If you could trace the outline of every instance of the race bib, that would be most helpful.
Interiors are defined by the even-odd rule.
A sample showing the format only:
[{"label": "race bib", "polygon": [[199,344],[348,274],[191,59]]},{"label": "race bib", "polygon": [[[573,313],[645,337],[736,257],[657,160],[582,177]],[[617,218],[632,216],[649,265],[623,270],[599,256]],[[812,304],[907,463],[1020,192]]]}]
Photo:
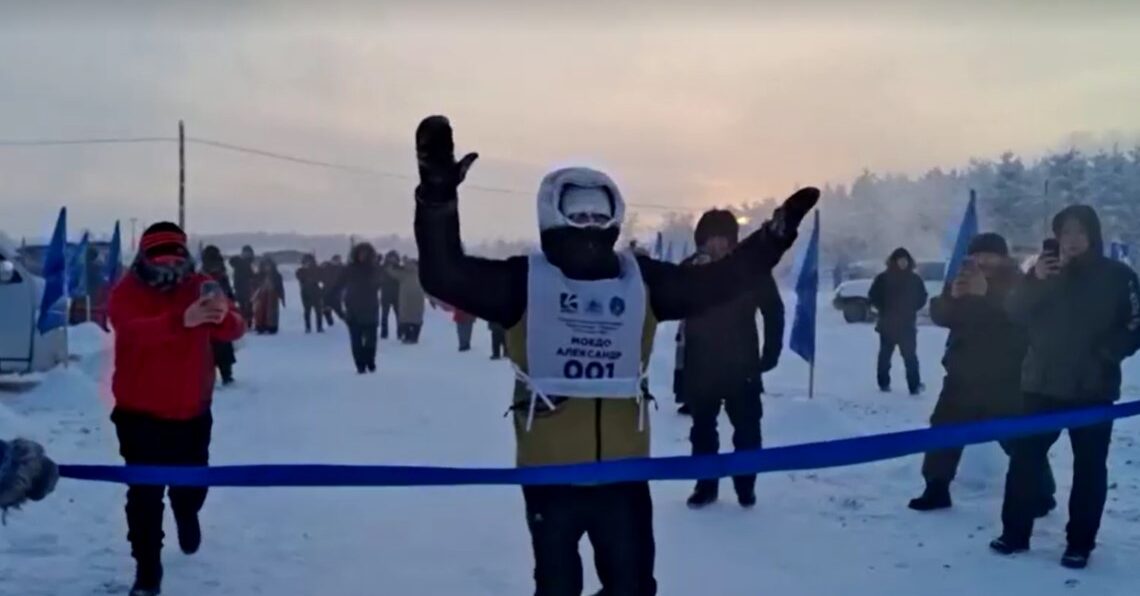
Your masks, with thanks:
[{"label": "race bib", "polygon": [[529,257],[527,328],[528,378],[533,388],[546,395],[591,398],[634,398],[639,396],[642,373],[642,337],[647,305],[644,285],[636,257],[631,253],[620,253],[621,274],[618,278],[595,281],[580,281],[568,279],[540,253]]}]

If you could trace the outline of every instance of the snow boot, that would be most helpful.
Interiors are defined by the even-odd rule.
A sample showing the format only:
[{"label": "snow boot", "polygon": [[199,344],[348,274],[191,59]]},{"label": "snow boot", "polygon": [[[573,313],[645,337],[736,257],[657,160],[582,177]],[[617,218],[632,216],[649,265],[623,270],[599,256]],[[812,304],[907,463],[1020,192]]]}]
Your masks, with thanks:
[{"label": "snow boot", "polygon": [[368,372],[372,373],[376,372],[377,368],[376,364],[374,362],[370,362],[367,366],[367,368]]},{"label": "snow boot", "polygon": [[1087,549],[1082,549],[1071,546],[1068,546],[1061,560],[1061,565],[1068,569],[1076,570],[1085,569],[1088,565],[1091,551]]},{"label": "snow boot", "polygon": [[748,509],[755,507],[757,500],[756,494],[753,488],[747,489],[738,489],[737,494],[738,502],[741,507]]},{"label": "snow boot", "polygon": [[200,549],[202,538],[200,522],[197,513],[188,513],[190,514],[175,515],[176,526],[179,545],[183,553],[187,555],[193,555]]},{"label": "snow boot", "polygon": [[137,564],[136,577],[134,584],[129,593],[129,596],[156,596],[161,593],[161,586],[163,574],[163,569],[160,560],[139,559]]},{"label": "snow boot", "polygon": [[994,552],[1006,556],[1018,553],[1027,552],[1029,549],[1028,541],[1015,540],[1003,536],[992,541],[989,545],[990,549]]},{"label": "snow boot", "polygon": [[692,509],[700,509],[715,503],[718,499],[718,483],[706,481],[699,481],[692,495],[688,498],[687,503],[688,507]]},{"label": "snow boot", "polygon": [[952,507],[952,502],[949,490],[949,484],[942,482],[928,482],[924,493],[919,497],[911,500],[908,505],[910,509],[917,511],[923,512],[947,509]]},{"label": "snow boot", "polygon": [[910,389],[910,395],[914,397],[920,396],[924,393],[926,388],[924,384],[919,384],[917,387]]}]

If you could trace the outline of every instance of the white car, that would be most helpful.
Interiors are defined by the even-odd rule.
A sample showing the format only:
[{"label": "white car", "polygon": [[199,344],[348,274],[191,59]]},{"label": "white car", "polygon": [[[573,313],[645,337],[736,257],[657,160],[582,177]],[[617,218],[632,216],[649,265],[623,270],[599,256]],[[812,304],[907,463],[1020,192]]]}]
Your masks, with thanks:
[{"label": "white car", "polygon": [[[861,261],[850,265],[846,270],[843,282],[836,288],[833,299],[833,306],[842,312],[846,323],[861,323],[872,322],[877,319],[877,314],[869,301],[869,291],[875,277],[884,270],[885,265],[881,262],[873,261]],[[939,260],[918,260],[916,271],[923,280],[929,296],[934,297],[942,293],[945,278],[946,262]],[[929,317],[929,300],[919,315]]]}]

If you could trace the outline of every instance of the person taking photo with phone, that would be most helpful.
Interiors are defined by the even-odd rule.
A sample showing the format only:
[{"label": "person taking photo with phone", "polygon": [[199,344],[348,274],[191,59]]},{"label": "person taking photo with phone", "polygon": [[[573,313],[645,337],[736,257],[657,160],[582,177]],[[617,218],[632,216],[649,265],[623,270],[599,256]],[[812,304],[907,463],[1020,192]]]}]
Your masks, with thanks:
[{"label": "person taking photo with phone", "polygon": [[[1047,242],[1033,269],[1015,286],[1006,303],[1011,318],[1027,328],[1029,348],[1023,365],[1021,381],[1026,410],[1031,414],[1110,404],[1121,397],[1121,362],[1140,349],[1140,290],[1136,274],[1127,266],[1105,257],[1099,215],[1089,206],[1073,205],[1060,212],[1051,223],[1055,238]],[[1069,503],[1067,546],[1061,564],[1069,568],[1086,568],[1096,539],[1105,505],[1108,485],[1107,461],[1112,431],[1111,421],[1095,425],[1068,429],[1073,455],[1073,480]],[[1060,431],[1018,439],[1013,446],[1002,511],[1003,534],[989,545],[994,551],[1006,555],[1028,550],[1033,529],[1039,474]]]},{"label": "person taking photo with phone", "polygon": [[[121,454],[127,465],[207,466],[212,425],[211,402],[215,382],[212,341],[233,342],[241,337],[246,327],[238,311],[216,281],[198,272],[187,248],[186,235],[175,223],[161,222],[150,226],[141,237],[138,252],[129,272],[113,289],[109,304],[109,318],[115,333],[115,369],[112,383],[115,405],[111,418],[116,427]],[[128,488],[126,510],[129,543],[138,568],[130,596],[151,596],[161,592],[164,494],[168,492],[177,527],[179,545],[185,554],[197,553],[202,539],[198,515],[207,496],[207,488],[132,485]]]},{"label": "person taking photo with phone", "polygon": [[[1005,301],[1020,278],[1020,271],[1010,256],[1007,241],[996,233],[982,233],[973,238],[968,247],[967,256],[954,279],[947,283],[941,295],[931,301],[930,313],[933,323],[949,330],[943,364],[947,374],[930,422],[933,427],[966,423],[1022,414],[1023,406],[1020,390],[1021,368],[1027,348],[1025,329],[1014,322],[1005,310]],[[963,448],[953,448],[926,453],[922,470],[926,484],[925,493],[909,502],[909,507],[917,512],[951,508],[950,485],[956,475]],[[1047,461],[1043,461],[1039,476],[1040,497],[1038,515],[1048,513],[1055,505],[1053,476]],[[1013,442],[1001,442],[1003,449],[1009,454]]]}]

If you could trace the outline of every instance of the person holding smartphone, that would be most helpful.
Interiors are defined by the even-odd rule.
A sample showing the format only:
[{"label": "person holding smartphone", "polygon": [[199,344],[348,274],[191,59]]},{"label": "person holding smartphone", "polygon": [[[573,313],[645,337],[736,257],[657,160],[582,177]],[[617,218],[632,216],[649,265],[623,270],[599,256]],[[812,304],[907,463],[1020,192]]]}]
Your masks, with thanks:
[{"label": "person holding smartphone", "polygon": [[[1000,234],[984,233],[973,238],[968,247],[967,256],[954,279],[947,283],[941,295],[931,301],[930,313],[933,323],[950,330],[943,361],[946,374],[942,389],[930,420],[932,426],[966,423],[1022,414],[1023,406],[1020,390],[1021,370],[1028,342],[1024,328],[1013,321],[1005,309],[1005,301],[1021,275],[1010,254],[1006,240]],[[925,493],[909,502],[909,508],[918,511],[932,511],[952,507],[950,486],[956,475],[963,448],[953,448],[930,452],[925,455],[922,472],[926,484]],[[1045,514],[1055,506],[1053,495],[1055,487],[1051,470],[1045,460],[1039,474],[1040,496],[1038,514]],[[1000,443],[1008,454],[1013,445],[1009,441]]]},{"label": "person holding smartphone", "polygon": [[[1128,266],[1105,257],[1100,219],[1092,207],[1076,204],[1060,212],[1051,223],[1055,237],[1047,242],[1034,267],[1011,292],[1006,305],[1012,319],[1026,328],[1030,343],[1020,379],[1026,408],[1031,414],[1110,404],[1121,397],[1121,362],[1140,349],[1140,289],[1136,274]],[[1061,562],[1067,568],[1085,568],[1095,544],[1105,505],[1108,485],[1107,461],[1112,431],[1111,421],[1095,425],[1068,429],[1073,455],[1073,480],[1069,503],[1066,550]],[[1061,431],[1018,439],[1013,446],[1002,508],[1003,534],[989,545],[994,551],[1005,555],[1028,550],[1034,523],[1034,503],[1038,496],[1036,479]]]},{"label": "person holding smartphone", "polygon": [[[241,337],[246,327],[238,311],[216,280],[197,272],[186,243],[186,235],[175,223],[161,222],[150,226],[141,237],[138,252],[129,272],[113,289],[109,304],[109,318],[115,333],[115,369],[112,383],[115,405],[111,418],[116,427],[121,454],[127,465],[207,466],[212,427],[211,402],[215,382],[212,341],[233,342]],[[198,516],[208,493],[205,487],[129,486],[126,507],[129,543],[138,568],[130,596],[151,596],[161,592],[164,494],[168,492],[178,531],[178,541],[183,553],[193,554],[200,548],[201,532]]]}]

